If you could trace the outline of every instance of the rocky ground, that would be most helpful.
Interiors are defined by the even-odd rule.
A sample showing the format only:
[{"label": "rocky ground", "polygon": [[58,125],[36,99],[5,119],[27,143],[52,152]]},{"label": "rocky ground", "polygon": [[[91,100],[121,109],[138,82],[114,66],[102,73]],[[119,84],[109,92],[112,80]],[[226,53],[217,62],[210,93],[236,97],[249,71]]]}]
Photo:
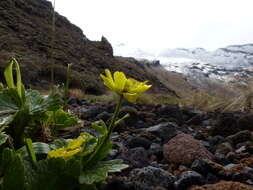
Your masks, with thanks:
[{"label": "rocky ground", "polygon": [[[117,127],[112,138],[114,145],[107,159],[123,159],[129,166],[129,168],[115,175],[109,176],[108,183],[103,190],[111,190],[115,189],[122,190],[209,190],[253,190],[253,114],[242,112],[229,112],[225,113],[196,111],[188,109],[183,109],[176,105],[134,104],[124,103],[121,114],[129,113],[130,117],[123,123]],[[92,122],[101,119],[108,121],[113,113],[114,105],[109,103],[92,103],[71,98],[69,107],[80,116],[83,122],[81,129],[63,133],[66,137],[78,136],[81,131],[93,132],[89,127]]]}]

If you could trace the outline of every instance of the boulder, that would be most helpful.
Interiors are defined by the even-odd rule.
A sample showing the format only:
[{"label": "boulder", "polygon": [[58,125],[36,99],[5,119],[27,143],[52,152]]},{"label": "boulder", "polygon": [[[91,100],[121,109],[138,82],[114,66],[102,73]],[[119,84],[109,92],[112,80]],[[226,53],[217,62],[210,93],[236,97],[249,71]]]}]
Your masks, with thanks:
[{"label": "boulder", "polygon": [[187,190],[253,190],[253,186],[250,186],[242,183],[236,182],[220,182],[216,184],[215,184],[200,186],[192,187]]},{"label": "boulder", "polygon": [[208,151],[198,140],[195,140],[192,136],[185,134],[179,134],[173,138],[167,143],[163,146],[163,152],[165,161],[178,165],[182,165],[191,166],[192,162],[197,159],[206,159],[213,160],[214,157],[213,154]]}]

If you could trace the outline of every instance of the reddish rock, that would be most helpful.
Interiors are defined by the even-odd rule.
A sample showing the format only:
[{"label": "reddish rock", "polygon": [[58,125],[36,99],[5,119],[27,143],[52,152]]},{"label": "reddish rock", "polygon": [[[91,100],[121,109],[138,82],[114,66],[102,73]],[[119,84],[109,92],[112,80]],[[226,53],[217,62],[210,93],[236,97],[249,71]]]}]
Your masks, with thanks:
[{"label": "reddish rock", "polygon": [[243,184],[238,182],[220,182],[216,184],[215,184],[200,186],[192,187],[187,190],[253,190],[253,187],[248,185]]},{"label": "reddish rock", "polygon": [[167,143],[163,146],[163,152],[165,161],[175,164],[180,165],[180,164],[188,166],[190,166],[195,159],[206,159],[213,160],[214,157],[213,154],[208,151],[199,141],[194,139],[192,136],[185,134],[179,134],[173,138]]}]

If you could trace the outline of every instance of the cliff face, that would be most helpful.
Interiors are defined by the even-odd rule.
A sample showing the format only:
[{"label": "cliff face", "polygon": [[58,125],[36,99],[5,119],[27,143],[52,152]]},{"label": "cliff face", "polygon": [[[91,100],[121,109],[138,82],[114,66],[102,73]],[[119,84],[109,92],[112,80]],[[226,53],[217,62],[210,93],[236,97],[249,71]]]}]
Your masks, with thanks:
[{"label": "cliff face", "polygon": [[[3,69],[10,57],[15,57],[19,62],[22,68],[24,84],[38,86],[47,86],[50,80],[50,65],[52,61],[50,58],[51,53],[52,25],[52,7],[51,3],[45,0],[1,0],[0,5],[0,77],[2,77]],[[103,92],[104,88],[98,76],[106,67],[113,71],[119,70],[123,71],[128,75],[136,78],[140,80],[149,80],[154,85],[153,91],[169,93],[175,95],[174,91],[170,90],[164,85],[154,76],[148,74],[142,64],[137,61],[120,57],[116,58],[113,55],[113,51],[112,47],[106,38],[102,37],[101,41],[90,41],[83,33],[81,29],[71,23],[64,17],[56,13],[55,32],[55,40],[53,52],[53,59],[55,63],[55,73],[57,83],[62,83],[65,79],[66,67],[68,63],[73,63],[73,78],[71,84],[72,87],[80,88],[84,89],[87,93],[93,93],[98,94]]]}]

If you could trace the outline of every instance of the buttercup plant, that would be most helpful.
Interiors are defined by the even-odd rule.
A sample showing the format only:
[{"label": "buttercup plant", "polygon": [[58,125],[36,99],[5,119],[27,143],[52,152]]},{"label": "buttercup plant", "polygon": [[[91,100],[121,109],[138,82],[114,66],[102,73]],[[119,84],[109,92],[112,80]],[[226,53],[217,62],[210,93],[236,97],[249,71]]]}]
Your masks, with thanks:
[{"label": "buttercup plant", "polygon": [[[49,144],[41,142],[34,142],[30,139],[24,139],[24,146],[17,150],[16,147],[4,148],[0,155],[0,189],[17,190],[17,189],[32,190],[59,190],[63,189],[74,190],[96,190],[107,178],[109,173],[118,172],[128,167],[122,160],[105,160],[108,153],[112,148],[111,135],[115,127],[129,115],[118,118],[122,101],[125,99],[131,102],[135,102],[140,94],[147,90],[152,86],[147,84],[147,81],[141,82],[131,78],[127,78],[123,72],[116,72],[112,75],[110,71],[106,69],[106,75],[100,75],[107,87],[120,96],[119,101],[115,109],[114,114],[108,126],[105,122],[101,120],[92,124],[92,128],[97,131],[97,135],[94,136],[86,132],[82,133],[75,139],[57,139]],[[9,136],[5,134],[4,127],[0,128],[0,138],[1,136],[0,146],[4,143]],[[15,141],[15,136],[12,137]]]}]

